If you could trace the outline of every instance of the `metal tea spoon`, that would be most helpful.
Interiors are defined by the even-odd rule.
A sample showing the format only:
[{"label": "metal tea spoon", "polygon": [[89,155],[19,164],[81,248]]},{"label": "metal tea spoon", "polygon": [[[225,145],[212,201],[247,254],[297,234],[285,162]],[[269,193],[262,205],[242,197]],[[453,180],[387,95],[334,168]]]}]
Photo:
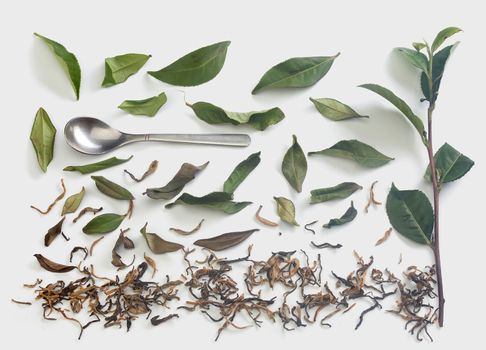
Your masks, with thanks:
[{"label": "metal tea spoon", "polygon": [[66,125],[64,131],[66,142],[74,149],[82,153],[93,155],[104,154],[124,145],[135,142],[148,141],[153,141],[215,145],[243,147],[250,145],[252,139],[246,134],[133,134],[125,133],[111,127],[107,124],[99,119],[88,117],[78,117],[70,120]]}]

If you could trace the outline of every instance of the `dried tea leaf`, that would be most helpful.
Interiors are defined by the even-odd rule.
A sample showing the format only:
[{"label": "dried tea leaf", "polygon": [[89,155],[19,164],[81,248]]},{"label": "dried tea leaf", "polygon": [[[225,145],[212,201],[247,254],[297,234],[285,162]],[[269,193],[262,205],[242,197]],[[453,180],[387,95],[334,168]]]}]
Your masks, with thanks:
[{"label": "dried tea leaf", "polygon": [[225,182],[223,188],[224,192],[230,193],[234,193],[236,189],[259,164],[261,159],[260,160],[260,155],[261,151],[253,154],[252,153],[249,157],[238,164]]},{"label": "dried tea leaf", "polygon": [[135,53],[131,53],[105,58],[105,74],[104,79],[102,83],[102,87],[108,87],[124,82],[131,76],[139,71],[145,64],[152,55],[139,54]]},{"label": "dried tea leaf", "polygon": [[173,231],[181,235],[190,235],[200,230],[201,227],[204,221],[204,219],[201,219],[201,220],[196,227],[189,231],[181,230],[183,229],[173,228],[169,228],[170,231]]},{"label": "dried tea leaf", "polygon": [[196,86],[207,82],[213,79],[219,73],[223,66],[225,61],[228,46],[230,45],[230,41],[224,41],[200,48],[185,55],[169,65],[157,71],[149,71],[148,74],[159,80],[173,85],[182,86]]},{"label": "dried tea leaf", "polygon": [[311,204],[324,202],[335,199],[343,199],[348,197],[358,190],[362,190],[362,186],[359,185],[353,182],[345,182],[332,187],[316,189],[311,191]]},{"label": "dried tea leaf", "polygon": [[196,166],[189,163],[184,163],[176,174],[165,186],[158,188],[148,188],[145,193],[149,198],[156,199],[164,199],[168,200],[173,198],[179,194],[187,183],[194,179],[197,174],[201,171],[205,169],[209,162],[207,162],[200,166]]},{"label": "dried tea leaf", "polygon": [[69,266],[61,264],[56,263],[44,257],[43,255],[39,254],[34,254],[40,266],[46,270],[50,272],[61,273],[65,273],[70,271],[76,268],[76,266]]},{"label": "dried tea leaf", "polygon": [[375,246],[381,245],[383,243],[388,239],[392,231],[392,230],[391,226],[389,229],[385,231],[384,235],[375,243]]},{"label": "dried tea leaf", "polygon": [[47,247],[51,244],[58,235],[62,233],[62,227],[65,219],[64,215],[61,220],[58,223],[48,230],[44,238],[44,245]]},{"label": "dried tea leaf", "polygon": [[144,259],[147,263],[153,270],[151,278],[152,277],[153,279],[155,275],[158,270],[157,267],[155,260],[148,256],[144,252]]},{"label": "dried tea leaf", "polygon": [[67,198],[64,204],[61,215],[64,215],[69,213],[73,213],[77,210],[81,203],[84,197],[85,193],[85,189],[86,188],[82,187],[81,191]]},{"label": "dried tea leaf", "polygon": [[349,106],[340,102],[340,101],[330,98],[317,98],[319,99],[310,98],[314,105],[321,115],[331,120],[336,121],[340,121],[349,119],[362,118],[370,118],[366,115],[360,115],[353,109]]},{"label": "dried tea leaf", "polygon": [[385,155],[368,145],[357,140],[344,140],[337,143],[331,147],[320,151],[310,152],[308,154],[309,156],[314,155],[325,155],[353,160],[362,165],[368,167],[378,167],[383,165],[394,159]]},{"label": "dried tea leaf", "polygon": [[83,256],[82,261],[86,260],[88,256],[88,249],[85,247],[77,246],[73,248],[70,253],[70,260],[68,261],[72,262],[73,258],[75,253],[79,251],[83,252]]},{"label": "dried tea leaf", "polygon": [[304,229],[307,231],[311,232],[312,234],[316,234],[316,231],[314,229],[310,228],[310,226],[315,225],[318,221],[319,220],[315,220],[313,221],[308,223],[304,225]]},{"label": "dried tea leaf", "polygon": [[169,315],[162,318],[161,319],[158,315],[151,318],[151,324],[154,326],[156,326],[166,322],[174,318],[179,318],[179,315],[177,314],[169,314]]},{"label": "dried tea leaf", "polygon": [[276,65],[269,69],[262,77],[251,93],[254,94],[267,89],[278,88],[296,88],[307,87],[313,85],[326,75],[330,69],[334,61],[339,56],[339,52],[337,55],[333,56],[307,57],[299,57],[291,58]]},{"label": "dried tea leaf", "polygon": [[284,221],[292,225],[299,226],[299,225],[296,220],[295,215],[295,207],[292,201],[284,197],[273,197],[277,204],[277,212],[280,218]]},{"label": "dried tea leaf", "polygon": [[93,251],[96,245],[103,239],[104,239],[105,236],[101,236],[101,237],[92,242],[92,243],[89,249],[89,256],[92,256],[93,255]]},{"label": "dried tea leaf", "polygon": [[[112,259],[111,264],[119,269],[123,269],[132,265],[135,260],[135,255],[134,255],[132,263],[128,265],[123,262],[121,257],[118,253],[118,251],[121,247],[122,246],[126,247],[126,241],[127,237],[125,237],[125,233],[129,230],[127,229],[125,230],[120,230],[120,233],[118,238],[112,250]],[[134,243],[132,241],[128,239],[128,242]],[[131,245],[129,244],[128,246],[130,250]]]},{"label": "dried tea leaf", "polygon": [[254,229],[250,230],[225,233],[211,238],[197,240],[192,244],[199,246],[215,251],[219,251],[227,249],[237,245],[245,240],[249,237],[255,232],[259,231],[259,229]]},{"label": "dried tea leaf", "polygon": [[85,225],[82,230],[86,234],[102,234],[111,232],[117,229],[125,218],[127,214],[121,215],[113,213],[108,213],[104,214],[98,216],[94,218]]},{"label": "dried tea leaf", "polygon": [[158,162],[159,161],[155,160],[151,162],[148,168],[143,175],[139,178],[136,177],[131,173],[127,170],[125,168],[124,172],[128,174],[134,181],[139,182],[143,181],[145,179],[156,171],[158,166]]},{"label": "dried tea leaf", "polygon": [[302,149],[298,143],[295,135],[293,135],[293,142],[292,146],[288,149],[283,159],[281,167],[282,173],[289,183],[299,194],[302,190],[302,185],[304,181],[307,171],[307,163],[305,155]]},{"label": "dried tea leaf", "polygon": [[38,163],[44,173],[46,172],[49,164],[52,161],[54,153],[54,146],[56,133],[56,129],[52,123],[47,113],[43,108],[39,108],[36,114],[30,135],[30,139],[36,153]]},{"label": "dried tea leaf", "polygon": [[122,200],[130,200],[130,201],[135,199],[133,195],[127,190],[123,187],[109,180],[102,176],[90,176],[95,182],[96,186],[99,191],[112,198]]},{"label": "dried tea leaf", "polygon": [[151,251],[155,254],[162,254],[176,251],[184,248],[184,246],[180,244],[173,242],[167,241],[163,239],[159,236],[157,234],[153,233],[146,232],[146,228],[148,224],[147,222],[140,231],[144,237]]},{"label": "dried tea leaf", "polygon": [[32,205],[30,207],[35,210],[44,215],[49,213],[55,205],[58,202],[62,199],[66,193],[66,188],[63,179],[61,179],[61,183],[62,191],[48,207],[45,211],[41,210],[36,207]]},{"label": "dried tea leaf", "polygon": [[79,213],[77,217],[73,219],[73,223],[75,223],[83,216],[89,212],[94,214],[92,215],[95,215],[104,209],[101,206],[100,208],[84,207]]},{"label": "dried tea leaf", "polygon": [[132,156],[126,159],[122,159],[115,157],[110,158],[99,162],[83,165],[75,166],[68,166],[63,169],[65,171],[77,171],[83,174],[88,174],[106,169],[127,162],[133,158]]},{"label": "dried tea leaf", "polygon": [[265,110],[246,112],[233,112],[227,111],[213,104],[201,101],[193,104],[186,103],[194,112],[198,118],[209,124],[226,124],[239,125],[246,124],[257,130],[262,131],[268,127],[276,124],[285,118],[283,111],[277,107]]},{"label": "dried tea leaf", "polygon": [[265,218],[260,215],[261,210],[263,206],[261,205],[260,205],[255,215],[256,219],[261,223],[268,226],[274,227],[278,226],[278,224]]},{"label": "dried tea leaf", "polygon": [[326,224],[323,225],[324,228],[330,228],[334,226],[338,226],[352,221],[356,218],[357,214],[357,210],[355,209],[353,201],[351,201],[351,205],[347,210],[340,218],[336,218],[332,219]]},{"label": "dried tea leaf", "polygon": [[139,100],[125,100],[117,107],[132,115],[140,115],[152,117],[156,115],[159,110],[167,101],[167,97],[164,91],[158,95],[150,97],[145,99]]},{"label": "dried tea leaf", "polygon": [[365,213],[368,213],[368,210],[371,205],[376,205],[378,206],[383,204],[381,202],[376,200],[375,198],[374,187],[378,181],[374,181],[371,186],[370,188],[369,199],[364,209]]},{"label": "dried tea leaf", "polygon": [[180,204],[191,205],[196,205],[211,208],[217,210],[222,211],[227,214],[234,214],[240,211],[252,203],[253,202],[236,202],[232,201],[233,197],[233,193],[219,192],[212,192],[208,194],[201,197],[197,197],[189,194],[188,193],[184,193],[173,202],[165,205],[166,208],[171,208],[176,205]]},{"label": "dried tea leaf", "polygon": [[316,244],[315,242],[311,241],[311,243],[314,248],[321,249],[329,248],[334,249],[338,249],[342,247],[342,245],[340,244],[335,244],[335,245],[328,243]]},{"label": "dried tea leaf", "polygon": [[81,80],[81,70],[77,59],[75,55],[67,50],[64,46],[57,42],[47,38],[35,32],[34,35],[42,40],[52,51],[58,59],[69,78],[77,99],[79,101],[79,96]]}]

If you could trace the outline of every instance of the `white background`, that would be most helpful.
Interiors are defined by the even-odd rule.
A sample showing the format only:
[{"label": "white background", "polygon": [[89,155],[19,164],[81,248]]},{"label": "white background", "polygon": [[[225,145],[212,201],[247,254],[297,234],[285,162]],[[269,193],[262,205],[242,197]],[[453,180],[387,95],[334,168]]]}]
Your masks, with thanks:
[{"label": "white background", "polygon": [[[270,1],[184,1],[178,2],[140,1],[67,2],[61,1],[3,2],[0,11],[0,27],[2,35],[1,111],[2,193],[1,314],[2,343],[18,347],[119,348],[179,346],[248,349],[272,346],[284,349],[326,346],[411,349],[419,343],[403,329],[403,321],[383,311],[369,313],[359,331],[353,331],[360,311],[369,305],[361,304],[347,314],[333,317],[331,330],[315,325],[289,333],[267,321],[262,328],[225,332],[217,343],[212,343],[218,327],[200,314],[181,312],[181,318],[156,328],[140,318],[131,331],[102,328],[100,323],[89,327],[81,341],[77,341],[77,326],[67,321],[51,322],[43,320],[39,302],[28,308],[11,303],[10,298],[32,300],[32,291],[20,287],[40,277],[46,282],[76,274],[57,276],[42,271],[32,255],[39,252],[57,261],[64,261],[73,245],[89,245],[93,239],[80,232],[88,217],[73,225],[67,219],[64,232],[72,239],[67,243],[60,237],[48,248],[43,247],[43,234],[59,220],[61,203],[45,218],[29,208],[30,203],[44,208],[58,194],[60,177],[64,178],[70,195],[84,187],[88,189],[83,205],[103,205],[106,211],[122,212],[126,206],[99,194],[88,176],[62,172],[63,166],[98,161],[106,157],[89,157],[70,150],[63,140],[62,127],[71,117],[85,115],[99,117],[120,129],[133,132],[249,132],[254,142],[248,149],[142,144],[123,148],[111,154],[122,158],[134,154],[133,161],[101,173],[129,188],[137,197],[134,216],[126,225],[132,228],[129,236],[135,240],[138,262],[146,249],[138,230],[148,220],[150,230],[190,246],[194,239],[230,231],[260,227],[253,217],[259,203],[264,206],[263,215],[276,220],[273,196],[287,196],[296,202],[298,221],[302,224],[319,218],[320,224],[343,213],[349,204],[348,200],[309,206],[309,190],[355,180],[366,188],[352,197],[360,213],[354,223],[313,236],[299,227],[264,228],[251,238],[256,258],[266,258],[271,251],[304,248],[315,255],[308,242],[341,242],[345,247],[337,252],[322,251],[327,280],[331,269],[344,275],[354,268],[353,248],[365,257],[374,255],[377,268],[388,267],[398,274],[411,264],[422,266],[433,263],[430,251],[409,242],[394,232],[386,243],[376,248],[374,244],[389,226],[383,207],[362,213],[371,181],[379,180],[375,193],[383,201],[393,180],[400,189],[420,188],[430,195],[429,185],[421,179],[427,163],[425,149],[407,121],[378,96],[355,86],[369,82],[384,84],[401,96],[422,116],[426,105],[419,102],[418,73],[393,55],[392,48],[426,38],[431,40],[441,28],[452,25],[465,29],[457,38],[462,41],[448,64],[435,114],[435,148],[447,141],[476,161],[476,165],[465,178],[446,187],[442,194],[441,238],[446,299],[445,328],[430,328],[435,341],[428,348],[441,348],[481,343],[484,281],[483,274],[485,238],[483,230],[484,136],[484,11],[471,2],[417,1],[296,2]],[[263,132],[229,126],[211,126],[199,121],[183,103],[183,96],[177,89],[147,76],[146,70],[157,70],[193,49],[222,40],[232,40],[225,66],[215,80],[201,86],[186,89],[188,102],[208,101],[234,111],[247,111],[279,106],[286,112],[285,120]],[[166,211],[162,202],[151,201],[140,195],[146,187],[165,185],[183,162],[201,164],[209,159],[211,165],[185,190],[198,196],[219,188],[237,163],[255,151],[262,151],[262,163],[236,192],[236,200],[252,200],[255,204],[233,216],[182,206]],[[328,147],[342,139],[358,139],[397,159],[379,169],[366,169],[347,161],[320,157],[308,159],[309,169],[302,194],[295,194],[280,173],[281,160],[294,132],[305,152]],[[293,56],[333,55],[342,52],[327,76],[310,89],[249,94],[261,75],[274,64]],[[58,130],[54,159],[45,175],[40,171],[28,136],[36,109],[44,106]],[[130,52],[145,53],[154,55],[142,70],[123,84],[103,90],[103,58]],[[82,69],[81,99],[76,102],[68,80],[48,48],[31,34],[35,31],[58,41],[77,55]],[[335,97],[372,118],[335,124],[317,114],[308,97]],[[141,99],[166,91],[170,100],[154,118],[129,116],[116,108],[125,99]],[[118,233],[112,233],[99,243],[91,260],[102,274],[115,274],[109,255]],[[155,257],[159,267],[157,278],[180,271],[182,266],[180,253]],[[160,161],[159,171],[141,184],[134,184],[121,172],[125,167],[140,175],[154,158]],[[192,228],[203,216],[206,220],[202,230],[193,237],[178,237],[167,229],[172,226]],[[227,252],[232,258],[245,254],[247,242]],[[402,252],[403,264],[396,264]]]}]

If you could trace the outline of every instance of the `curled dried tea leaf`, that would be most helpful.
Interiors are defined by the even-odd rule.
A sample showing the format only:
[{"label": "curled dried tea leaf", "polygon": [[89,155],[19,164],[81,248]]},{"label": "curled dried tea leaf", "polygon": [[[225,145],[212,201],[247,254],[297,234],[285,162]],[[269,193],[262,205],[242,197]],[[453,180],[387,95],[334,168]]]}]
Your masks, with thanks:
[{"label": "curled dried tea leaf", "polygon": [[33,125],[31,130],[30,139],[35,150],[38,164],[45,173],[49,164],[52,161],[54,153],[54,146],[56,133],[56,129],[52,123],[47,112],[43,108],[39,108],[36,114]]},{"label": "curled dried tea leaf", "polygon": [[374,187],[378,181],[374,181],[371,186],[370,188],[369,199],[364,209],[365,213],[368,213],[368,210],[371,205],[376,205],[378,206],[383,204],[381,202],[376,200],[374,191]]},{"label": "curled dried tea leaf", "polygon": [[69,266],[61,264],[56,263],[44,257],[43,255],[39,254],[34,254],[40,266],[46,270],[50,272],[61,273],[65,273],[70,271],[76,268],[76,266]]},{"label": "curled dried tea leaf", "polygon": [[277,204],[277,212],[280,218],[284,221],[292,225],[299,226],[295,218],[295,207],[292,201],[284,197],[273,197]]},{"label": "curled dried tea leaf", "polygon": [[127,190],[123,187],[109,180],[102,176],[90,176],[95,182],[96,186],[99,191],[112,198],[122,200],[135,200],[134,196]]},{"label": "curled dried tea leaf", "polygon": [[103,214],[98,216],[94,218],[85,225],[82,230],[86,234],[99,234],[108,233],[113,231],[117,229],[125,218],[127,214],[121,215],[113,213]]},{"label": "curled dried tea leaf", "polygon": [[255,232],[259,231],[259,229],[251,229],[251,230],[232,232],[222,234],[211,238],[205,239],[201,239],[194,242],[194,245],[200,246],[214,251],[219,251],[227,249],[237,245],[245,240],[251,236]]},{"label": "curled dried tea leaf", "polygon": [[61,215],[64,215],[69,213],[73,213],[77,210],[83,199],[85,194],[85,189],[86,188],[82,187],[81,191],[67,198],[64,204],[63,209]]},{"label": "curled dried tea leaf", "polygon": [[184,246],[180,244],[173,242],[167,241],[163,239],[159,236],[157,234],[153,233],[146,232],[146,228],[148,224],[147,222],[140,231],[140,232],[144,237],[151,251],[155,254],[162,254],[176,251],[184,248]]},{"label": "curled dried tea leaf", "polygon": [[168,200],[173,198],[179,194],[187,183],[194,179],[197,174],[201,171],[205,169],[209,162],[207,162],[200,166],[195,166],[189,163],[184,163],[176,174],[165,186],[158,188],[148,188],[145,193],[149,198],[156,199],[164,199]]},{"label": "curled dried tea leaf", "polygon": [[57,203],[58,202],[62,199],[63,199],[66,193],[66,188],[63,179],[61,179],[61,183],[62,191],[48,207],[45,211],[41,210],[36,207],[32,205],[30,207],[35,210],[42,214],[48,214]]},{"label": "curled dried tea leaf", "polygon": [[82,174],[88,174],[106,169],[127,162],[133,158],[133,156],[128,157],[130,158],[123,159],[115,157],[110,158],[99,162],[83,165],[73,166],[68,166],[63,169],[65,171],[76,171]]},{"label": "curled dried tea leaf", "polygon": [[31,302],[19,301],[17,300],[12,298],[11,301],[14,303],[22,305],[32,305],[32,303]]},{"label": "curled dried tea leaf", "polygon": [[105,58],[105,74],[104,79],[102,83],[102,87],[108,87],[124,82],[131,76],[139,71],[145,64],[152,55],[139,54],[135,53],[131,53]]},{"label": "curled dried tea leaf", "polygon": [[152,269],[153,270],[152,274],[152,278],[153,278],[158,270],[157,267],[156,262],[150,257],[145,254],[147,253],[144,253],[144,259],[147,263]]},{"label": "curled dried tea leaf", "polygon": [[101,237],[92,242],[92,243],[89,249],[89,255],[92,256],[93,254],[93,253],[95,246],[106,236],[101,236]]},{"label": "curled dried tea leaf", "polygon": [[356,218],[357,214],[357,210],[355,209],[353,201],[351,201],[351,205],[343,215],[339,218],[335,218],[330,220],[327,224],[323,225],[324,228],[330,228],[334,226],[338,226],[352,221]]},{"label": "curled dried tea leaf", "polygon": [[156,115],[160,108],[167,102],[167,95],[163,92],[158,95],[150,97],[145,99],[139,100],[125,100],[117,107],[132,115],[140,115],[152,117]]},{"label": "curled dried tea leaf", "polygon": [[48,230],[44,238],[44,245],[47,247],[51,244],[58,235],[62,233],[62,227],[65,219],[65,215],[58,223]]},{"label": "curled dried tea leaf", "polygon": [[167,208],[171,208],[176,205],[180,204],[191,205],[196,205],[211,208],[217,210],[222,211],[227,214],[234,214],[240,211],[252,203],[253,202],[236,202],[232,201],[233,197],[233,194],[224,192],[212,192],[208,194],[201,197],[194,196],[187,193],[183,193],[175,202],[169,203],[164,206]]},{"label": "curled dried tea leaf", "polygon": [[82,259],[84,262],[88,256],[88,249],[85,247],[77,246],[73,248],[70,253],[70,260],[68,261],[72,262],[73,257],[76,252],[80,251],[84,254]]},{"label": "curled dried tea leaf", "polygon": [[84,207],[79,213],[77,217],[73,219],[73,223],[75,223],[83,216],[87,213],[93,213],[93,215],[95,215],[104,209],[101,206],[100,208]]},{"label": "curled dried tea leaf", "polygon": [[127,170],[125,168],[124,172],[128,174],[134,181],[139,182],[143,181],[145,179],[156,171],[158,166],[158,162],[159,161],[155,160],[151,162],[148,168],[143,175],[139,178],[136,177],[131,173]]},{"label": "curled dried tea leaf", "polygon": [[315,225],[318,221],[319,220],[315,220],[311,222],[306,224],[305,226],[304,224],[304,229],[314,234],[316,234],[316,231],[313,229],[308,226],[310,226]]},{"label": "curled dried tea leaf", "polygon": [[392,230],[391,226],[389,229],[385,231],[384,235],[375,243],[375,246],[381,245],[383,243],[388,239],[392,231]]},{"label": "curled dried tea leaf", "polygon": [[252,154],[249,157],[238,164],[225,182],[223,188],[224,192],[230,193],[234,193],[237,188],[247,177],[258,165],[260,162],[260,152]]},{"label": "curled dried tea leaf", "polygon": [[362,190],[362,186],[352,182],[345,182],[332,187],[316,189],[311,191],[311,204],[324,202],[335,199],[343,199],[348,197],[358,190]]},{"label": "curled dried tea leaf", "polygon": [[307,163],[305,155],[302,149],[298,143],[295,135],[292,135],[293,141],[292,146],[288,149],[283,159],[281,167],[282,172],[284,176],[289,183],[299,194],[302,190],[302,185],[304,181],[307,171]]},{"label": "curled dried tea leaf", "polygon": [[174,318],[179,318],[179,315],[177,314],[169,314],[169,315],[162,318],[161,319],[158,315],[151,318],[151,324],[154,326],[156,326],[166,322]]},{"label": "curled dried tea leaf", "polygon": [[322,116],[334,121],[340,121],[349,119],[362,118],[370,118],[366,115],[360,115],[353,109],[347,105],[342,103],[341,102],[331,98],[317,98],[319,99],[310,98],[311,101]]},{"label": "curled dried tea leaf", "polygon": [[[474,165],[474,161],[469,158],[455,149],[446,142],[443,146],[441,146],[434,156],[437,175],[439,186],[441,186],[445,183],[457,180],[463,177]],[[431,174],[430,165],[426,169],[425,178],[431,182]]]},{"label": "curled dried tea leaf", "polygon": [[172,231],[176,232],[177,234],[184,235],[190,235],[200,230],[201,227],[204,221],[204,219],[201,219],[201,220],[197,225],[196,227],[189,231],[187,231],[180,229],[171,227],[169,230]]},{"label": "curled dried tea leaf", "polygon": [[273,227],[277,227],[278,225],[278,223],[276,223],[265,218],[260,215],[262,208],[264,206],[260,205],[255,215],[256,219],[261,223],[265,225]]},{"label": "curled dried tea leaf", "polygon": [[341,244],[337,244],[333,245],[334,244],[328,243],[316,244],[315,242],[311,241],[312,246],[315,248],[320,249],[329,248],[334,249],[338,249],[342,247],[342,245]]},{"label": "curled dried tea leaf", "polygon": [[121,247],[122,246],[127,247],[127,238],[130,243],[132,244],[128,244],[128,249],[133,248],[133,242],[126,237],[125,238],[125,233],[129,230],[128,229],[124,230],[120,230],[120,233],[118,238],[112,250],[112,259],[111,264],[119,269],[123,269],[130,266],[134,263],[135,259],[135,255],[134,254],[132,262],[128,265],[123,262],[121,257],[118,253],[118,251]]}]

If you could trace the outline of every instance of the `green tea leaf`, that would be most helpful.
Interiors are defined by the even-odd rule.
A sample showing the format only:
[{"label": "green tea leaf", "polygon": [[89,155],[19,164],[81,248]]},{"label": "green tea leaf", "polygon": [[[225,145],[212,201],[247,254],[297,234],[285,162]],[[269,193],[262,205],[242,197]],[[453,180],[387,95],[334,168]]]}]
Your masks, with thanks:
[{"label": "green tea leaf", "polygon": [[122,159],[114,157],[98,162],[85,165],[73,166],[68,166],[63,169],[65,171],[77,171],[83,174],[88,174],[106,169],[127,162],[133,158],[131,155],[128,159]]},{"label": "green tea leaf", "polygon": [[282,173],[289,183],[299,194],[302,190],[302,185],[304,181],[307,171],[307,163],[305,155],[302,149],[298,143],[295,135],[293,135],[293,142],[292,146],[288,149],[283,159],[281,167]]},{"label": "green tea leaf", "polygon": [[364,143],[357,140],[342,140],[331,147],[320,151],[310,152],[308,154],[309,156],[316,155],[324,155],[353,160],[362,165],[368,167],[378,167],[383,165],[394,159],[383,154],[372,147]]},{"label": "green tea leaf", "polygon": [[356,218],[357,214],[357,210],[355,209],[353,201],[351,201],[351,205],[350,206],[346,211],[340,218],[336,218],[332,219],[326,224],[323,225],[323,228],[330,228],[334,226],[338,226],[352,221]]},{"label": "green tea leaf", "polygon": [[448,38],[457,33],[463,31],[459,28],[455,27],[448,27],[439,32],[433,42],[431,48],[432,52],[435,52]]},{"label": "green tea leaf", "polygon": [[157,234],[153,233],[146,232],[146,228],[148,224],[147,222],[140,231],[145,238],[146,242],[150,249],[154,254],[162,254],[177,251],[184,248],[184,246],[180,244],[173,242],[167,241],[163,239],[159,236]]},{"label": "green tea leaf", "polygon": [[117,107],[133,115],[143,115],[153,117],[164,104],[166,103],[167,99],[166,95],[163,91],[161,94],[146,99],[138,100],[126,100]]},{"label": "green tea leaf", "polygon": [[64,204],[62,211],[62,216],[69,213],[73,213],[77,210],[81,203],[84,197],[85,193],[85,189],[86,188],[82,187],[81,191],[67,198]]},{"label": "green tea leaf", "polygon": [[358,86],[367,89],[376,93],[384,98],[394,105],[398,110],[402,112],[413,125],[419,134],[422,139],[422,142],[427,146],[427,137],[423,122],[418,116],[414,114],[408,104],[397,96],[391,91],[386,88],[376,84],[365,84]]},{"label": "green tea leaf", "polygon": [[321,115],[325,117],[334,121],[338,121],[357,118],[369,118],[369,116],[359,114],[349,106],[331,98],[317,98],[319,99],[310,98],[314,105]]},{"label": "green tea leaf", "polygon": [[428,74],[428,60],[426,56],[422,53],[416,50],[411,49],[402,47],[398,48],[396,48],[396,51],[401,54],[402,58],[403,57],[411,64],[415,67],[421,70],[424,74]]},{"label": "green tea leaf", "polygon": [[228,47],[231,41],[224,41],[200,48],[182,57],[168,66],[157,71],[150,71],[147,73],[157,79],[172,85],[183,86],[196,86],[207,82],[213,79],[221,70],[224,64]]},{"label": "green tea leaf", "polygon": [[428,46],[424,43],[420,42],[413,42],[412,45],[415,49],[415,50],[420,51]]},{"label": "green tea leaf", "polygon": [[124,82],[132,75],[136,73],[141,69],[151,56],[151,55],[132,53],[106,58],[105,61],[105,74],[104,79],[102,83],[102,87],[108,87]]},{"label": "green tea leaf", "polygon": [[304,57],[299,57],[291,58],[276,65],[268,70],[262,77],[259,82],[253,90],[251,94],[255,94],[261,91],[274,88],[298,88],[312,86],[325,76],[330,69],[334,61],[339,55],[339,53],[334,56]]},{"label": "green tea leaf", "polygon": [[[438,176],[439,186],[445,183],[454,181],[462,177],[471,169],[475,162],[455,149],[447,143],[446,143],[438,149],[434,157],[435,160],[436,170]],[[431,181],[431,177],[430,164],[425,172],[425,178]]]},{"label": "green tea leaf", "polygon": [[164,199],[166,200],[171,199],[178,195],[183,189],[186,184],[194,179],[197,174],[201,171],[205,169],[209,162],[207,162],[200,166],[196,166],[189,163],[184,163],[179,170],[175,175],[165,186],[157,188],[148,188],[145,193],[149,198],[156,199]]},{"label": "green tea leaf", "polygon": [[362,186],[359,185],[353,182],[344,182],[332,187],[316,189],[311,191],[311,204],[324,202],[335,199],[343,199],[348,197],[358,190],[362,190]]},{"label": "green tea leaf", "polygon": [[77,99],[79,100],[80,87],[81,79],[81,70],[77,59],[75,55],[67,50],[64,46],[59,43],[45,37],[35,32],[34,35],[42,40],[52,51],[58,59],[69,78]]},{"label": "green tea leaf", "polygon": [[251,230],[232,232],[227,233],[223,234],[213,237],[205,239],[200,239],[194,242],[194,245],[199,246],[215,251],[219,251],[224,250],[230,248],[239,244],[251,236],[255,232],[259,231],[259,229],[251,229]]},{"label": "green tea leaf", "polygon": [[238,164],[225,182],[223,188],[224,192],[230,193],[234,193],[236,189],[259,164],[261,159],[260,158],[260,152],[252,154],[249,157]]},{"label": "green tea leaf", "polygon": [[90,176],[95,182],[96,186],[99,191],[112,198],[122,200],[135,200],[134,196],[127,190],[123,187],[109,180],[102,176]]},{"label": "green tea leaf", "polygon": [[233,197],[233,193],[219,192],[212,192],[208,194],[201,197],[197,197],[184,192],[175,202],[169,203],[164,206],[167,208],[171,208],[176,205],[180,204],[201,206],[211,208],[217,210],[222,211],[227,214],[234,214],[240,211],[253,202],[236,202],[232,201]]},{"label": "green tea leaf", "polygon": [[277,212],[279,217],[284,221],[290,224],[295,226],[299,226],[299,225],[296,220],[295,215],[296,215],[295,211],[295,207],[292,201],[284,197],[274,197],[275,202],[276,200],[277,206]]},{"label": "green tea leaf", "polygon": [[422,192],[418,190],[410,190],[400,191],[392,183],[392,187],[387,198],[386,207],[387,214],[392,225],[400,234],[420,244],[431,244],[434,221],[433,209],[426,195]]},{"label": "green tea leaf", "polygon": [[117,229],[125,218],[127,215],[121,215],[112,213],[108,213],[97,216],[87,223],[82,229],[85,234],[102,234],[111,232]]},{"label": "green tea leaf", "polygon": [[47,113],[43,108],[39,108],[36,114],[32,128],[30,138],[37,156],[38,164],[45,173],[49,164],[53,158],[56,129],[52,123]]},{"label": "green tea leaf", "polygon": [[198,118],[209,124],[231,124],[236,125],[247,124],[255,129],[262,131],[272,125],[279,123],[285,116],[282,110],[277,107],[267,110],[247,112],[230,112],[212,104],[205,102],[197,102],[193,104],[187,104],[194,112]]}]

